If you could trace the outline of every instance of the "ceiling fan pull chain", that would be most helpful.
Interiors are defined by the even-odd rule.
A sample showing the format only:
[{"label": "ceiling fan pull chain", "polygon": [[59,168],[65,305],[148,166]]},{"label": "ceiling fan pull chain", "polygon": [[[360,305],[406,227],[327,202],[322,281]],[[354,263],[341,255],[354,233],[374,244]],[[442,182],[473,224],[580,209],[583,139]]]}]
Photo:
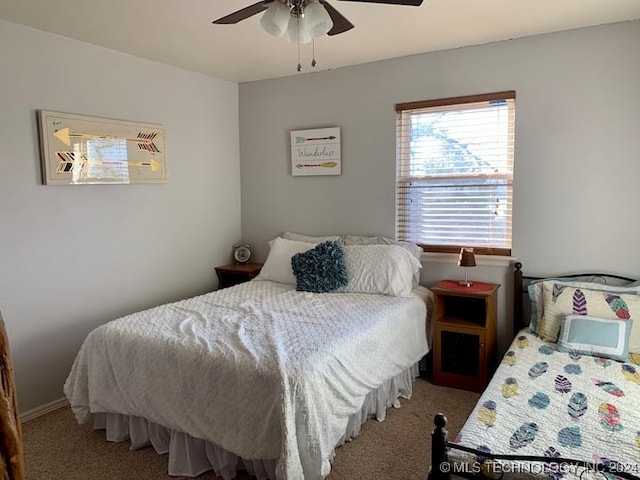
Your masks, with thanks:
[{"label": "ceiling fan pull chain", "polygon": [[313,38],[312,41],[312,60],[311,65],[312,67],[316,67],[317,63],[315,57],[315,38]]},{"label": "ceiling fan pull chain", "polygon": [[297,42],[298,62],[297,70],[299,73],[302,69],[301,61],[300,46],[300,19],[296,17],[296,21],[297,29],[296,27],[297,33]]}]

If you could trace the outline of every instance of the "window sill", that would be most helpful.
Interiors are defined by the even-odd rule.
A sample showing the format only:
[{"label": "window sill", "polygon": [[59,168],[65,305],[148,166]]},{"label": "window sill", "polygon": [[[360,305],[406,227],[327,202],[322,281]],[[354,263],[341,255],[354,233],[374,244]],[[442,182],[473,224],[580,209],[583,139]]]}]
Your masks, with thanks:
[{"label": "window sill", "polygon": [[[483,266],[503,268],[511,267],[513,263],[518,260],[517,257],[509,256],[481,255],[475,255],[476,262],[477,266]],[[459,254],[430,252],[423,252],[420,260],[424,263],[444,263],[453,265],[457,265],[458,255]]]}]

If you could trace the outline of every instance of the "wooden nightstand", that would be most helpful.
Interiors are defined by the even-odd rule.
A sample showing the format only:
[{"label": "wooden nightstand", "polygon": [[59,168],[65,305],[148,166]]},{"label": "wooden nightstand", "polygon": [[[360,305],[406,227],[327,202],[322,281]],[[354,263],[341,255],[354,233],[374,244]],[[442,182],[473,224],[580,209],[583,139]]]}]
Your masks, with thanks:
[{"label": "wooden nightstand", "polygon": [[444,281],[432,288],[434,295],[434,317],[435,326],[433,352],[433,384],[442,385],[481,392],[486,386],[495,366],[497,335],[496,331],[497,315],[497,292],[501,285],[477,282],[471,287],[458,286],[455,281]]},{"label": "wooden nightstand", "polygon": [[262,268],[263,264],[257,263],[249,263],[243,264],[236,263],[215,267],[215,268],[219,281],[219,288],[224,288],[248,281],[257,276]]}]

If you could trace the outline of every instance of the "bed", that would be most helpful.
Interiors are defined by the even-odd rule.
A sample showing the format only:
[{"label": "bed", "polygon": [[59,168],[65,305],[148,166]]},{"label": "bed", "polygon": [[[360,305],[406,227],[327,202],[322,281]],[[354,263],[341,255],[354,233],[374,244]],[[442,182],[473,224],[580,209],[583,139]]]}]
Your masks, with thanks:
[{"label": "bed", "polygon": [[447,440],[446,416],[440,412],[434,420],[436,427],[432,434],[432,467],[428,477],[435,479],[448,478],[452,475],[465,477],[583,479],[639,478],[640,470],[640,367],[637,363],[640,346],[640,323],[633,320],[640,317],[640,287],[633,279],[609,274],[590,274],[544,278],[523,276],[519,261],[514,270],[514,339],[497,368],[496,372],[460,431],[452,441]]},{"label": "bed", "polygon": [[95,329],[85,338],[63,388],[78,422],[93,420],[95,428],[105,428],[107,440],[130,441],[132,450],[150,445],[160,454],[168,453],[168,475],[193,477],[210,470],[226,479],[233,478],[242,469],[261,479],[324,479],[329,473],[335,447],[357,436],[361,425],[368,417],[383,420],[388,406],[399,406],[399,398],[410,398],[419,363],[429,350],[427,315],[431,292],[417,284],[420,267],[416,250],[400,244],[344,244],[345,238],[293,240],[279,237],[273,241],[261,274],[249,282],[122,317]]}]

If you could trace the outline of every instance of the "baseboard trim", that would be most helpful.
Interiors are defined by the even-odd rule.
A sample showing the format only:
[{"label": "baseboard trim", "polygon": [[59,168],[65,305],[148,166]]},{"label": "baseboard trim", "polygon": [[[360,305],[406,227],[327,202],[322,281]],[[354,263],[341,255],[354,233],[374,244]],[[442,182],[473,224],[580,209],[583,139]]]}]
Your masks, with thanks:
[{"label": "baseboard trim", "polygon": [[64,397],[60,398],[60,399],[53,401],[41,406],[23,413],[19,415],[20,421],[21,423],[25,423],[29,421],[69,405],[68,400]]}]

